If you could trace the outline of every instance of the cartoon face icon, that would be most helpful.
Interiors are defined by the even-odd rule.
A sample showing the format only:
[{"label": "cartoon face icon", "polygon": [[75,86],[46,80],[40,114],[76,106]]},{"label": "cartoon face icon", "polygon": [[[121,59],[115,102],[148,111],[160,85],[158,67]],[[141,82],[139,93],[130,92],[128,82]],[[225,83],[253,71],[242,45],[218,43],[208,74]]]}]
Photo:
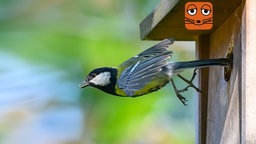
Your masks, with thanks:
[{"label": "cartoon face icon", "polygon": [[186,29],[191,30],[210,30],[213,26],[213,7],[211,3],[209,2],[187,2],[185,6],[185,25]]}]

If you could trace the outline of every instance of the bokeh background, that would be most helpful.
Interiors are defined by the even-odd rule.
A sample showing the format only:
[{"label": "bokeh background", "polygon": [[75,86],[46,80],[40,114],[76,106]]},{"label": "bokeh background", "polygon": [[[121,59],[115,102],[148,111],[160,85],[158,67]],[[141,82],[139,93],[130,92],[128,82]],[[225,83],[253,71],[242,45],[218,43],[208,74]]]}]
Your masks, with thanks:
[{"label": "bokeh background", "polygon": [[[78,85],[93,68],[105,66],[117,66],[122,62],[156,43],[152,41],[141,41],[139,34],[139,24],[156,6],[159,0],[78,0],[74,1],[68,0],[0,0],[0,144],[7,144],[183,144],[196,143],[196,122],[197,94],[191,89],[183,94],[188,100],[188,106],[183,106],[176,96],[170,84],[159,91],[137,98],[124,98],[112,96],[92,88],[80,89]],[[193,42],[176,42],[171,49],[175,51],[172,60],[195,60],[194,51],[195,46]],[[177,85],[182,89],[185,85],[181,80],[175,78]],[[190,78],[192,70],[181,73]]]}]

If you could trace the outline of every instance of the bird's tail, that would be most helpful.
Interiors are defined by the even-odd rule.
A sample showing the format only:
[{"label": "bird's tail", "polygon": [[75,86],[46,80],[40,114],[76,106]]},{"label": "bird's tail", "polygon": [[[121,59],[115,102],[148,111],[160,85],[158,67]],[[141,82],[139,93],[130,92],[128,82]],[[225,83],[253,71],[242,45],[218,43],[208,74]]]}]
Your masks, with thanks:
[{"label": "bird's tail", "polygon": [[227,58],[220,58],[216,59],[212,59],[202,60],[191,61],[181,62],[177,62],[173,63],[173,67],[174,71],[181,71],[185,69],[194,68],[201,68],[213,66],[231,66],[232,64],[232,60]]}]

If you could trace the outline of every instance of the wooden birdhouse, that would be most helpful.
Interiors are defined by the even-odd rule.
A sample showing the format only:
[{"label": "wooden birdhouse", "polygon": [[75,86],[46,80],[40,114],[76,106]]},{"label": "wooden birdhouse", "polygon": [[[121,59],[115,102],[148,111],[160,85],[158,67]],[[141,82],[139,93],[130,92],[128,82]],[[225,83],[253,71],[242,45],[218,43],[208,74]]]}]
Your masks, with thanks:
[{"label": "wooden birdhouse", "polygon": [[[211,1],[205,5],[199,2],[206,2],[198,0],[193,5],[193,1],[183,0],[161,0],[152,13],[149,14],[140,24],[141,39],[154,40],[161,40],[167,38],[173,37],[178,41],[196,41],[196,53],[197,59],[203,59],[229,57],[230,59],[233,55],[233,66],[232,70],[221,67],[214,67],[201,69],[199,76],[199,86],[202,91],[200,94],[198,112],[199,110],[198,121],[197,143],[202,144],[210,144],[229,143],[233,144],[242,143],[256,143],[256,0],[239,0]],[[193,25],[208,24],[205,28],[193,26]],[[204,15],[193,17],[196,11]],[[212,17],[208,16],[209,11],[212,12]],[[202,17],[206,15],[207,17]]]}]

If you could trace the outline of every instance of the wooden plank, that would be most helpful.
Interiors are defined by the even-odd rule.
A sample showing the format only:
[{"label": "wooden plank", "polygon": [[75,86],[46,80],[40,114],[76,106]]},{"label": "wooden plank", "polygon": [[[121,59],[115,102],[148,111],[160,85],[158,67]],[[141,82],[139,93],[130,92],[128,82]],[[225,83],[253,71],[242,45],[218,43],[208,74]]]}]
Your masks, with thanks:
[{"label": "wooden plank", "polygon": [[[195,143],[200,144],[204,144],[206,143],[207,121],[207,116],[208,98],[208,84],[209,68],[203,68],[205,69],[200,69],[199,74],[199,87],[202,91],[203,92],[199,94],[198,117],[198,121],[197,142]],[[209,39],[209,35],[201,35],[196,42],[196,49],[197,59],[208,59],[209,57],[209,47],[210,43]]]},{"label": "wooden plank", "polygon": [[240,124],[240,95],[241,87],[239,87],[239,79],[241,75],[241,59],[240,55],[241,51],[241,24],[242,6],[239,6],[229,17],[226,21],[222,24],[211,34],[210,41],[210,58],[225,57],[229,48],[230,47],[234,47],[234,63],[233,67],[232,74],[229,81],[227,83],[224,79],[224,67],[211,67],[209,71],[209,82],[208,99],[207,132],[207,136],[206,143],[213,144],[218,144],[222,143],[224,144],[229,143],[236,144],[240,143],[240,139],[241,135],[240,130],[241,129]]},{"label": "wooden plank", "polygon": [[243,62],[242,69],[242,90],[243,88],[242,97],[242,130],[243,134],[242,139],[242,143],[251,144],[255,144],[256,142],[256,123],[255,125],[256,117],[256,103],[255,105],[256,99],[256,73],[255,75],[256,69],[256,57],[255,59],[256,51],[256,39],[255,41],[256,33],[256,26],[255,28],[256,22],[256,10],[255,12],[256,6],[256,1],[254,0],[246,0],[245,3],[245,7],[243,15],[242,36],[243,40],[242,41],[242,64]]},{"label": "wooden plank", "polygon": [[[197,36],[202,35],[204,35],[212,33],[215,29],[219,27],[219,26],[238,6],[241,2],[241,0],[226,0],[225,2],[221,1],[209,1],[213,4],[214,10],[214,22],[212,30],[200,30],[202,31],[187,30],[184,25],[184,7],[186,2],[189,2],[189,0],[162,0],[154,10],[154,11],[147,16],[140,24],[140,27],[141,39],[144,39],[159,40],[170,37],[174,37],[178,40],[196,40]],[[196,0],[199,1],[205,1],[203,0]]]},{"label": "wooden plank", "polygon": [[[247,37],[248,33],[252,35],[248,38],[244,39],[243,50],[241,50],[241,29],[243,4],[241,4],[241,0],[228,0],[224,2],[220,1],[211,1],[214,7],[214,26],[212,30],[208,31],[190,31],[185,29],[184,24],[184,6],[187,0],[171,1],[173,0],[162,0],[155,10],[146,18],[140,23],[141,31],[141,38],[158,40],[170,37],[174,37],[178,40],[197,40],[197,58],[199,59],[225,57],[227,50],[230,46],[234,46],[234,66],[229,82],[224,81],[223,67],[214,67],[209,69],[204,69],[200,71],[200,87],[203,91],[199,100],[199,129],[197,143],[203,144],[206,143],[224,143],[256,143],[256,137],[255,132],[256,126],[254,122],[256,118],[256,108],[252,106],[256,99],[256,89],[252,87],[256,84],[256,79],[253,73],[256,69],[255,65],[256,59],[251,64],[253,57],[256,53],[255,48],[255,35],[256,29],[251,27],[256,26],[255,19],[255,8],[256,4],[252,2],[254,0],[248,0],[250,4],[246,4],[251,7],[251,11],[247,10],[245,11],[251,14],[245,14],[244,19],[250,23],[248,27],[248,23],[244,23],[242,34]],[[249,84],[249,92],[247,89]],[[250,49],[245,49],[250,46]],[[254,19],[253,23],[251,19]]]},{"label": "wooden plank", "polygon": [[157,25],[170,11],[171,10],[176,6],[179,1],[180,0],[162,0],[156,7],[154,11],[147,16],[141,23],[140,26],[141,36],[144,37],[144,36],[149,34]]}]

